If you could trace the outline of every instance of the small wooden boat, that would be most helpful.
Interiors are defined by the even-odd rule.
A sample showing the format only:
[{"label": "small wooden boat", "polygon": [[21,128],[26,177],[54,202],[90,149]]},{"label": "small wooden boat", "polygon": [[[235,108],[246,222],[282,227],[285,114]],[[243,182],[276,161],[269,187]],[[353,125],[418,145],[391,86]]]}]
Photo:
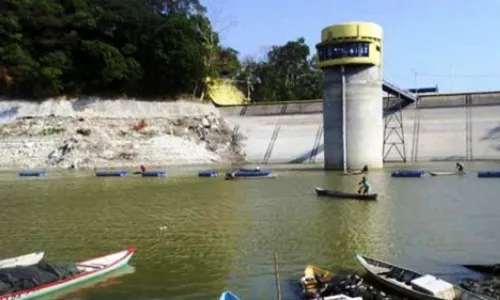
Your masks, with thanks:
[{"label": "small wooden boat", "polygon": [[474,264],[476,265],[462,265],[465,267],[471,270],[482,273],[496,275],[500,275],[500,264],[480,265]]},{"label": "small wooden boat", "polygon": [[315,190],[317,195],[319,196],[323,196],[342,199],[351,199],[364,200],[375,201],[377,198],[378,194],[366,194],[366,195],[354,193],[347,193],[339,191],[324,189],[316,186]]},{"label": "small wooden boat", "polygon": [[303,288],[303,294],[308,298],[318,299],[325,300],[362,300],[362,297],[357,297],[353,298],[346,295],[342,294],[327,296],[322,296],[323,293],[329,288],[329,284],[335,276],[333,273],[312,265],[309,265],[305,268],[304,275],[301,279],[301,284]]},{"label": "small wooden boat", "polygon": [[276,176],[272,174],[267,174],[269,175],[255,176],[236,176],[226,175],[225,178],[227,180],[239,180],[258,179],[272,179],[276,178]]},{"label": "small wooden boat", "polygon": [[48,294],[60,291],[61,290],[102,276],[119,269],[127,265],[129,261],[136,251],[134,247],[104,256],[76,263],[76,265],[80,272],[74,276],[46,284],[41,285],[31,289],[24,290],[13,292],[8,294],[0,295],[0,300],[16,300],[37,299]]},{"label": "small wooden boat", "polygon": [[368,172],[362,171],[348,171],[341,174],[345,176],[350,176],[359,175],[368,174]]},{"label": "small wooden boat", "polygon": [[319,300],[363,300],[363,298],[361,297],[350,297],[346,295],[342,294],[338,294],[340,295],[329,296],[320,298]]},{"label": "small wooden boat", "polygon": [[21,266],[28,266],[38,264],[44,257],[44,252],[38,251],[40,252],[35,252],[28,254],[16,257],[0,260],[0,268],[11,268]]},{"label": "small wooden boat", "polygon": [[226,291],[222,293],[219,299],[220,300],[240,300],[240,298],[230,291]]},{"label": "small wooden boat", "polygon": [[459,175],[463,175],[468,173],[466,172],[430,172],[428,173],[432,176],[446,176]]},{"label": "small wooden boat", "polygon": [[258,168],[254,169],[241,169],[234,171],[230,171],[226,172],[225,177],[226,180],[242,179],[268,179],[275,178],[275,177],[270,170],[262,170]]},{"label": "small wooden boat", "polygon": [[321,294],[326,288],[324,283],[330,281],[334,276],[334,274],[328,271],[322,269],[318,267],[312,265],[308,265],[304,271],[304,275],[300,280],[303,290],[304,294],[309,296],[315,297]]},{"label": "small wooden boat", "polygon": [[357,260],[367,272],[371,276],[382,284],[397,291],[402,294],[414,299],[425,300],[484,300],[488,299],[468,291],[429,274],[424,274],[359,254],[355,256]]}]

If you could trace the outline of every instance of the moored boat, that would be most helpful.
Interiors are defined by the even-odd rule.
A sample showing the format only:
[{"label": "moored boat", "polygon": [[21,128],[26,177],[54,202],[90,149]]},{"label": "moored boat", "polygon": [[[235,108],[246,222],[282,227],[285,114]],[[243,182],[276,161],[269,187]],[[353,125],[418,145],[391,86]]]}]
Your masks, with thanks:
[{"label": "moored boat", "polygon": [[467,174],[467,172],[430,172],[428,173],[432,176],[445,176],[462,175]]},{"label": "moored boat", "polygon": [[304,296],[308,299],[335,300],[362,300],[362,297],[350,297],[344,294],[330,295],[324,295],[329,293],[331,280],[332,281],[335,276],[333,273],[312,265],[309,265],[305,268],[304,275],[301,279],[301,284],[303,288],[303,292]]},{"label": "moored boat", "polygon": [[39,252],[34,252],[29,254],[23,255],[16,257],[0,260],[0,269],[7,268],[12,268],[20,266],[27,266],[36,264],[40,262],[44,257],[44,252],[38,251]]},{"label": "moored boat", "polygon": [[496,275],[500,275],[500,264],[478,265],[480,264],[470,264],[466,265],[462,265],[465,267],[471,270],[482,273]]},{"label": "moored boat", "polygon": [[270,170],[261,170],[260,168],[257,168],[253,169],[241,169],[234,171],[230,171],[226,172],[226,174],[225,179],[229,180],[240,179],[254,179],[269,178],[273,178],[275,177]]},{"label": "moored boat", "polygon": [[219,299],[220,300],[240,300],[240,298],[230,291],[226,291],[222,293]]},{"label": "moored boat", "polygon": [[337,295],[324,297],[323,297],[317,300],[363,300],[363,298],[361,297],[350,297],[346,295],[342,294]]},{"label": "moored boat", "polygon": [[366,171],[348,171],[343,173],[342,174],[342,175],[347,176],[352,176],[357,175],[368,174],[368,172]]},{"label": "moored boat", "polygon": [[359,254],[355,256],[357,260],[367,272],[372,277],[383,285],[411,298],[422,300],[483,300],[488,299],[468,291],[434,276],[429,274],[425,274],[368,257],[364,255]]},{"label": "moored boat", "polygon": [[75,263],[78,272],[71,276],[36,286],[32,288],[13,291],[6,294],[0,295],[0,300],[17,300],[36,299],[61,290],[100,277],[127,265],[129,261],[136,251],[134,247],[114,253],[91,259]]},{"label": "moored boat", "polygon": [[325,188],[316,187],[315,190],[317,195],[319,196],[323,196],[342,199],[351,199],[364,200],[373,201],[377,199],[378,195],[379,194],[369,194],[363,195],[365,194],[351,193],[347,193],[339,191],[324,189]]}]

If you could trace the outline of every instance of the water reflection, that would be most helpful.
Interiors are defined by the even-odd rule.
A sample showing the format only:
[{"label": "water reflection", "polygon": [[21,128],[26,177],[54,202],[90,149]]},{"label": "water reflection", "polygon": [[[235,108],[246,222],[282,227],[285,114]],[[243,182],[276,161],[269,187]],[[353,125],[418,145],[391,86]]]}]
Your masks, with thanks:
[{"label": "water reflection", "polygon": [[116,290],[123,281],[121,277],[135,272],[135,267],[130,265],[126,265],[126,266],[115,271],[98,278],[86,282],[78,285],[74,287],[68,288],[56,293],[51,294],[45,297],[40,298],[40,300],[55,300],[53,299],[62,300],[81,300],[90,299],[92,294],[97,290],[107,291],[107,293],[111,292],[116,293]]}]

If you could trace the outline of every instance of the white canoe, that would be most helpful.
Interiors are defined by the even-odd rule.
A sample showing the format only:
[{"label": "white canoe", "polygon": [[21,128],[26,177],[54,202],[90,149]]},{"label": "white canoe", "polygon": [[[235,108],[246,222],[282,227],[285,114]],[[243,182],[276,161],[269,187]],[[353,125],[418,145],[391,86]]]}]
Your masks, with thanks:
[{"label": "white canoe", "polygon": [[468,173],[466,172],[429,172],[431,176],[444,176],[459,175],[463,175]]},{"label": "white canoe", "polygon": [[107,274],[111,272],[126,266],[136,250],[134,247],[107,255],[91,259],[76,263],[77,268],[82,272],[71,277],[46,284],[30,289],[24,290],[2,295],[0,295],[0,300],[18,300],[37,299],[48,294],[60,291],[61,290]]},{"label": "white canoe", "polygon": [[38,251],[40,252],[34,252],[29,254],[23,255],[16,257],[0,260],[0,269],[5,268],[11,268],[21,266],[28,266],[37,264],[42,260],[44,256],[44,252]]},{"label": "white canoe", "polygon": [[363,298],[361,297],[350,297],[346,295],[342,294],[338,294],[340,295],[329,296],[321,298],[323,300],[363,300]]}]

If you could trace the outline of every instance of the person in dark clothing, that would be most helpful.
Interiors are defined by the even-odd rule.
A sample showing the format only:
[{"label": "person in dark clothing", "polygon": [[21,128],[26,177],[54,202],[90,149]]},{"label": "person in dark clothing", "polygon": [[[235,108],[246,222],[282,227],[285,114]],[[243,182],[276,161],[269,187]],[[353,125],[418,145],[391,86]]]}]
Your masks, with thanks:
[{"label": "person in dark clothing", "polygon": [[455,169],[457,171],[455,172],[462,173],[464,172],[464,168],[463,163],[462,165],[459,161],[458,163],[457,161]]},{"label": "person in dark clothing", "polygon": [[144,165],[141,165],[140,168],[142,173],[146,172],[146,169]]},{"label": "person in dark clothing", "polygon": [[368,173],[369,169],[368,171],[368,166],[366,165],[365,164],[361,171],[363,173]]}]

